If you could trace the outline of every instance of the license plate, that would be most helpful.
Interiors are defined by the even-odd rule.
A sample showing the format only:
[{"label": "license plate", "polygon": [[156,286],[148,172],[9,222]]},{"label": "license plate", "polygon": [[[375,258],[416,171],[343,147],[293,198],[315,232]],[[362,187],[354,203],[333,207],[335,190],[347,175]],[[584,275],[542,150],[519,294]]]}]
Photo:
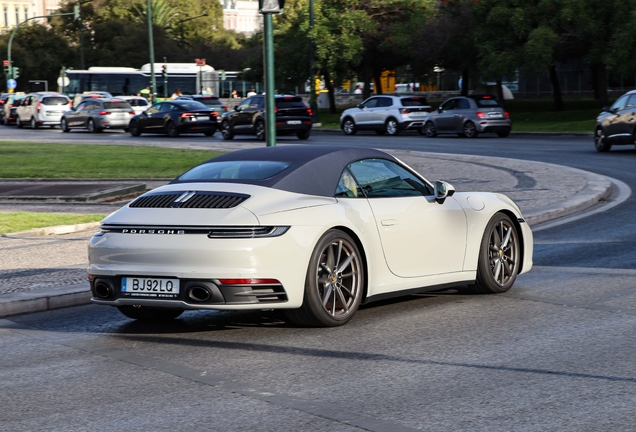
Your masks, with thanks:
[{"label": "license plate", "polygon": [[47,110],[46,115],[51,116],[55,115],[55,116],[63,114],[61,113],[63,112],[55,111],[48,111]]},{"label": "license plate", "polygon": [[174,298],[178,297],[179,291],[179,279],[142,278],[130,277],[124,277],[122,280],[121,292],[123,296],[130,296],[162,298]]},{"label": "license plate", "polygon": [[502,116],[502,114],[500,113],[489,113],[489,117],[494,118],[501,118]]},{"label": "license plate", "polygon": [[286,122],[288,123],[286,124],[294,125],[301,124],[301,121],[299,120],[291,120]]}]

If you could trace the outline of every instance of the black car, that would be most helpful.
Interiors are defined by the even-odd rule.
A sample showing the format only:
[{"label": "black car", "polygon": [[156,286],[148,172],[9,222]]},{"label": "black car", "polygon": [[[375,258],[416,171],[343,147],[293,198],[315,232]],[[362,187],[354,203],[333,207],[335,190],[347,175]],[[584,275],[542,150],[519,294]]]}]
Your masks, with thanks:
[{"label": "black car", "polygon": [[[243,134],[256,135],[258,140],[265,141],[265,95],[257,95],[248,98],[236,106],[234,110],[224,114],[221,119],[221,130],[224,139],[231,140],[236,135]],[[276,130],[277,135],[295,135],[303,141],[309,138],[312,126],[312,111],[298,96],[288,95],[275,95],[275,102]]]},{"label": "black car", "polygon": [[212,111],[216,111],[219,115],[219,120],[221,115],[228,111],[228,107],[223,104],[217,96],[207,95],[183,95],[174,100],[193,100],[202,103],[208,107]]},{"label": "black car", "polygon": [[610,150],[613,145],[630,145],[636,143],[636,90],[632,90],[618,98],[611,107],[604,107],[601,113],[597,116],[595,128],[594,139],[596,149],[600,152],[605,152]]},{"label": "black car", "polygon": [[144,112],[132,118],[129,125],[129,131],[132,136],[138,136],[144,133],[155,133],[166,134],[171,137],[176,137],[183,133],[202,133],[206,136],[211,136],[217,131],[217,120],[218,114],[202,103],[190,100],[174,100],[170,101],[159,102],[153,105]]}]

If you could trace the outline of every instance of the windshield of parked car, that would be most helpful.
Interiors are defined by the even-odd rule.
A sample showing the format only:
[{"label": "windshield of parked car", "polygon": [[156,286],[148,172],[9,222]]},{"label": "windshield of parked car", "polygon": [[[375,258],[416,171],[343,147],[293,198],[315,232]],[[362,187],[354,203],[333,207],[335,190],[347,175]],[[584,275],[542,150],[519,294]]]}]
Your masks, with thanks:
[{"label": "windshield of parked car", "polygon": [[482,98],[476,100],[478,107],[485,108],[494,107],[498,107],[500,106],[497,101],[496,99],[490,98]]},{"label": "windshield of parked car", "polygon": [[264,180],[273,177],[291,166],[291,163],[275,161],[226,161],[222,162],[211,162],[200,165],[192,169],[180,176],[177,180],[184,181],[203,181],[226,180]]},{"label": "windshield of parked car", "polygon": [[66,98],[62,97],[47,97],[43,98],[42,103],[45,105],[64,105],[68,104],[68,100]]},{"label": "windshield of parked car", "polygon": [[401,100],[402,106],[408,107],[411,106],[427,106],[427,103],[425,98],[417,97],[412,97],[408,98],[402,98]]},{"label": "windshield of parked car", "polygon": [[114,101],[112,102],[104,102],[104,108],[107,109],[118,109],[131,110],[131,107],[129,103],[122,101]]}]

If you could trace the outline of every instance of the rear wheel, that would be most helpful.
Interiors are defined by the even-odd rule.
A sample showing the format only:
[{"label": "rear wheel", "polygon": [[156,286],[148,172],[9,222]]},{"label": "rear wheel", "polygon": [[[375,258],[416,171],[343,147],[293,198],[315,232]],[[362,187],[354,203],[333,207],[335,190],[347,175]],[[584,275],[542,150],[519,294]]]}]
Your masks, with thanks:
[{"label": "rear wheel", "polygon": [[266,137],[265,126],[263,121],[259,120],[255,123],[255,127],[256,139],[260,141],[265,141]]},{"label": "rear wheel", "polygon": [[63,118],[60,123],[61,129],[64,132],[70,132],[70,128],[68,126],[67,122],[65,118]]},{"label": "rear wheel", "polygon": [[467,121],[464,123],[463,130],[463,135],[468,138],[476,138],[479,134],[475,125],[472,121]]},{"label": "rear wheel", "polygon": [[167,123],[166,128],[166,132],[168,136],[174,138],[179,136],[179,132],[175,123],[171,121]]},{"label": "rear wheel", "polygon": [[19,116],[18,116],[16,120],[17,127],[19,128],[23,128],[24,125],[23,124]]},{"label": "rear wheel", "polygon": [[30,121],[31,128],[33,129],[37,129],[39,125],[37,121],[36,121],[34,117],[32,117]]},{"label": "rear wheel", "polygon": [[87,124],[87,128],[88,132],[93,133],[94,133],[98,132],[97,128],[93,119],[92,118],[88,120]]},{"label": "rear wheel", "polygon": [[607,152],[611,149],[612,145],[607,143],[607,138],[605,134],[603,129],[599,127],[599,128],[596,129],[595,134],[594,141],[595,139],[595,146],[598,152]]},{"label": "rear wheel", "polygon": [[307,140],[310,136],[310,130],[306,130],[308,131],[303,131],[299,132],[296,134],[299,140]]},{"label": "rear wheel", "polygon": [[476,283],[469,288],[478,293],[502,293],[508,291],[515,282],[521,264],[521,248],[520,241],[516,226],[508,216],[502,213],[497,213],[488,223],[481,242],[478,262]]},{"label": "rear wheel", "polygon": [[131,121],[129,125],[129,132],[133,137],[137,137],[141,135],[141,129],[137,121]]},{"label": "rear wheel", "polygon": [[385,130],[388,135],[392,136],[399,135],[400,132],[399,125],[396,119],[392,118],[390,118],[386,121],[385,126]]},{"label": "rear wheel", "polygon": [[156,322],[165,321],[169,321],[174,319],[181,315],[184,311],[180,309],[163,308],[159,308],[136,305],[127,305],[125,306],[119,306],[118,309],[121,313],[130,318],[143,321],[151,321]]},{"label": "rear wheel", "polygon": [[312,254],[306,276],[303,303],[300,309],[286,311],[288,318],[295,323],[303,326],[326,327],[332,327],[344,325],[351,320],[358,309],[362,299],[364,287],[364,272],[361,255],[355,243],[351,237],[342,231],[334,229],[327,232],[318,242]]},{"label": "rear wheel", "polygon": [[234,138],[234,134],[231,126],[229,122],[230,121],[224,121],[221,126],[221,128],[223,139],[227,140],[231,140]]},{"label": "rear wheel", "polygon": [[437,136],[437,131],[435,125],[432,121],[427,121],[422,128],[423,134],[427,137],[431,138]]},{"label": "rear wheel", "polygon": [[354,135],[357,133],[357,129],[355,123],[352,118],[346,117],[348,118],[345,118],[342,124],[342,128],[343,132],[347,135]]}]

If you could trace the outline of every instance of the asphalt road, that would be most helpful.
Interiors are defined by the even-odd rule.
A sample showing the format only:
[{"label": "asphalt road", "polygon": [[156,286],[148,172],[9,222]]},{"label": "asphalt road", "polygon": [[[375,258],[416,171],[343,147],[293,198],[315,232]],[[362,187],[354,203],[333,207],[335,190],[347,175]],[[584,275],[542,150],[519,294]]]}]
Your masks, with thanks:
[{"label": "asphalt road", "polygon": [[[14,317],[0,321],[0,430],[94,430],[343,431],[367,430],[374,431],[632,431],[636,413],[636,306],[635,201],[633,197],[608,211],[551,228],[535,229],[535,269],[519,278],[511,291],[500,296],[469,295],[460,290],[405,297],[364,307],[350,324],[336,329],[303,329],[286,324],[279,314],[265,311],[245,313],[189,312],[171,325],[150,325],[130,321],[110,307],[85,306]],[[584,169],[619,179],[636,190],[636,152],[632,145],[604,154],[596,153],[590,137],[514,135],[505,139],[487,135],[471,140],[448,137],[427,139],[413,133],[393,138],[364,134],[348,137],[340,134],[315,133],[305,144],[343,144],[435,152],[485,155],[549,162]],[[22,139],[122,144],[160,142],[164,145],[202,148],[220,138],[186,137],[175,140],[160,137],[135,140],[122,133],[89,134],[0,128],[0,140]],[[280,144],[299,141],[282,138]]]}]

